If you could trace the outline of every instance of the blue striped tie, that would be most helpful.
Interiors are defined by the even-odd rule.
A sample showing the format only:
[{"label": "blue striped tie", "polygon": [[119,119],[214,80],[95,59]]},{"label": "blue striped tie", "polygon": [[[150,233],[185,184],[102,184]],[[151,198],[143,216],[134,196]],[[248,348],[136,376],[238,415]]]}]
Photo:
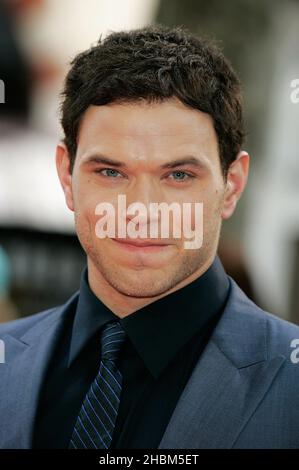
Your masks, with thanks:
[{"label": "blue striped tie", "polygon": [[119,405],[122,386],[122,376],[116,365],[116,361],[125,338],[125,332],[119,321],[114,321],[106,324],[101,335],[101,358],[99,371],[85,397],[75,424],[70,443],[69,448],[76,449],[89,448],[104,449],[108,449],[111,443]]}]

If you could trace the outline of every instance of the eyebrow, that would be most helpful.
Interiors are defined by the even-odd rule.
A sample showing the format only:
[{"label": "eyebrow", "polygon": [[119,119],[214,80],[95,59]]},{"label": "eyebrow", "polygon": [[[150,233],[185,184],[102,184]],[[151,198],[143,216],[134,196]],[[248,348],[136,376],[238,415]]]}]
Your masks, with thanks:
[{"label": "eyebrow", "polygon": [[[190,165],[199,168],[205,168],[206,166],[202,161],[191,155],[190,155],[165,163],[160,166],[161,169],[167,169],[185,165]],[[92,155],[86,158],[82,163],[85,164],[92,163],[109,165],[118,168],[127,168],[127,166],[124,162],[112,159],[106,156],[99,154],[95,155]]]},{"label": "eyebrow", "polygon": [[84,159],[82,163],[85,164],[92,163],[103,164],[112,166],[117,167],[123,167],[123,168],[127,167],[125,163],[120,161],[114,160],[110,158],[103,155],[92,155]]},{"label": "eyebrow", "polygon": [[162,169],[169,168],[173,168],[178,166],[189,165],[200,168],[205,167],[204,163],[197,158],[193,156],[188,156],[172,161],[171,161],[162,165],[161,166]]}]

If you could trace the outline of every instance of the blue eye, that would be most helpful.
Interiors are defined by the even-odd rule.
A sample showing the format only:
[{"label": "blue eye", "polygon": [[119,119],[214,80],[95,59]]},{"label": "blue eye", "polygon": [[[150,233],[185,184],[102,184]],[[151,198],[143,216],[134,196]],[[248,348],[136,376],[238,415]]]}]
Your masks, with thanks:
[{"label": "blue eye", "polygon": [[116,177],[118,173],[120,176],[120,174],[117,170],[110,168],[103,168],[105,169],[98,170],[95,172],[103,174],[102,172],[106,171],[108,173],[103,175],[103,176],[110,177],[110,176],[112,177]]},{"label": "blue eye", "polygon": [[[190,174],[183,171],[175,171],[170,174],[175,175],[180,177],[177,178],[173,178],[177,181],[184,181],[189,178],[193,178],[194,178],[194,176]],[[181,177],[182,175],[183,177],[183,178]],[[188,178],[184,178],[187,177],[188,177]]]}]

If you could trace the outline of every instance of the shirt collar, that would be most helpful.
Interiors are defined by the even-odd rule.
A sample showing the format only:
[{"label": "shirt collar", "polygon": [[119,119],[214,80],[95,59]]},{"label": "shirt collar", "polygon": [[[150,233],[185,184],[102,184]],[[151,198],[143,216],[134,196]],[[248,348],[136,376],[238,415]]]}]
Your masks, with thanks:
[{"label": "shirt collar", "polygon": [[161,298],[121,319],[108,308],[91,290],[88,283],[87,266],[82,272],[80,288],[80,293],[73,326],[68,366],[72,363],[91,337],[100,330],[103,325],[109,321],[116,320],[120,321],[128,337],[146,366],[154,377],[157,378],[178,352],[193,336],[198,333],[217,315],[222,312],[228,293],[230,284],[226,273],[218,256],[216,256],[212,264],[204,274],[182,288]]}]

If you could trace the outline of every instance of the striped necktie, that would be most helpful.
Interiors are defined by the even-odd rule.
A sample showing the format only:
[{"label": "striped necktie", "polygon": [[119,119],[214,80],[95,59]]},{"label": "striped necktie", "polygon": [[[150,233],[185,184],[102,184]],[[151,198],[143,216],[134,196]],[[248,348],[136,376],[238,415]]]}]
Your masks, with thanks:
[{"label": "striped necktie", "polygon": [[88,391],[85,397],[75,424],[69,446],[69,448],[75,449],[84,448],[108,449],[111,443],[119,406],[122,384],[122,375],[117,367],[116,362],[122,345],[125,339],[125,332],[119,321],[114,321],[106,324],[101,335],[101,358],[99,371]]}]

